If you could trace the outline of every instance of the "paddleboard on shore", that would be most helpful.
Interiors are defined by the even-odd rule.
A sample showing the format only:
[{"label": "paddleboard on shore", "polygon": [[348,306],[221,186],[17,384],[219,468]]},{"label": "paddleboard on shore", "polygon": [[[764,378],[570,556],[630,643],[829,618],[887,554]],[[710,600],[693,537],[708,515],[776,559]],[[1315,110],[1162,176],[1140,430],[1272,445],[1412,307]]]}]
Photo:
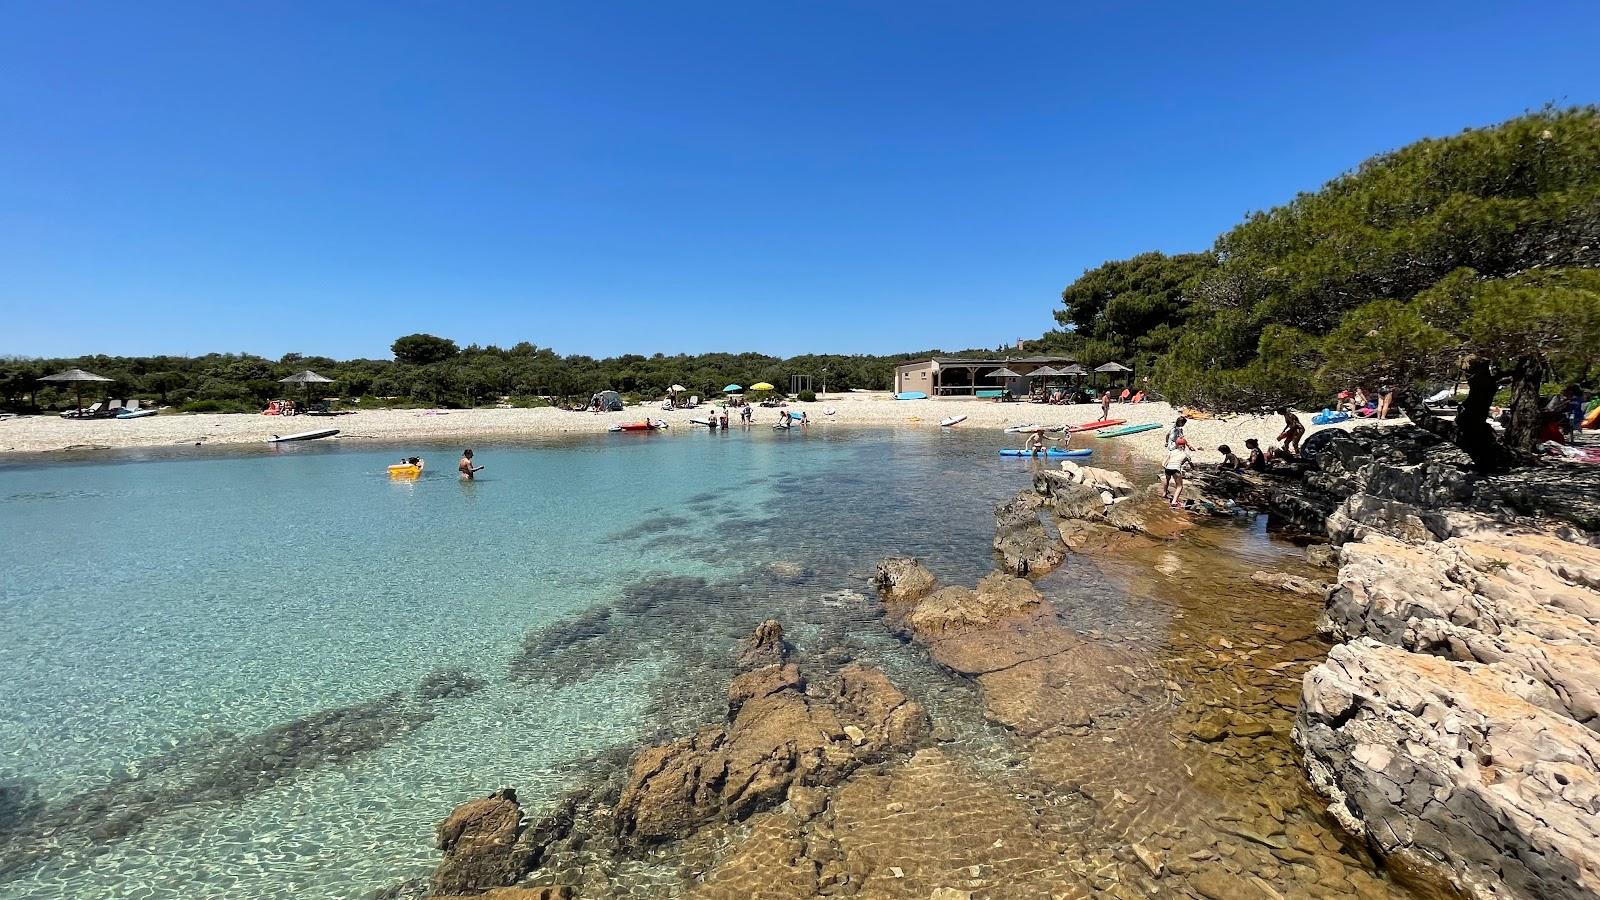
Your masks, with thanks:
[{"label": "paddleboard on shore", "polygon": [[141,409],[139,410],[128,410],[118,413],[114,418],[121,419],[131,419],[142,418],[157,415],[157,409]]},{"label": "paddleboard on shore", "polygon": [[339,429],[325,429],[280,436],[275,435],[268,439],[267,443],[275,443],[292,442],[313,440],[333,436],[339,434]]},{"label": "paddleboard on shore", "polygon": [[709,420],[695,418],[690,420],[690,424],[705,426],[709,426],[713,423]]},{"label": "paddleboard on shore", "polygon": [[[1084,458],[1092,455],[1093,450],[1085,448],[1081,449],[1070,449],[1048,448],[1041,455],[1050,458]],[[1013,449],[1001,449],[998,454],[1004,457],[1032,457],[1033,453],[1027,450]]]},{"label": "paddleboard on shore", "polygon": [[946,418],[939,423],[941,427],[948,427],[957,425],[966,420],[969,417],[963,414]]},{"label": "paddleboard on shore", "polygon": [[1067,430],[1067,425],[1048,426],[1031,423],[1013,425],[1006,428],[1005,433],[1017,434],[1030,433],[1058,433]]},{"label": "paddleboard on shore", "polygon": [[923,392],[910,391],[908,392],[902,392],[895,395],[895,399],[900,400],[916,400],[927,399],[927,394]]},{"label": "paddleboard on shore", "polygon": [[1145,423],[1095,432],[1097,437],[1109,438],[1145,432],[1163,427],[1158,423]]},{"label": "paddleboard on shore", "polygon": [[1073,433],[1077,433],[1081,432],[1113,427],[1125,424],[1126,420],[1118,419],[1109,419],[1073,426],[1068,430]]}]

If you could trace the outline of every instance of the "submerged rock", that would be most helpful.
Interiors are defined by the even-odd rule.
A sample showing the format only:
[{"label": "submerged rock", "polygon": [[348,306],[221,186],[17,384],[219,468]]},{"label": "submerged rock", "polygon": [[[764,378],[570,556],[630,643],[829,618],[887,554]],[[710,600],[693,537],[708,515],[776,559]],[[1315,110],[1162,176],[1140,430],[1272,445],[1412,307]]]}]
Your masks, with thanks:
[{"label": "submerged rock", "polygon": [[1258,571],[1251,574],[1251,579],[1255,582],[1275,587],[1288,592],[1321,598],[1325,596],[1329,588],[1327,584],[1300,576],[1277,572]]},{"label": "submerged rock", "polygon": [[428,701],[463,697],[472,694],[486,686],[486,682],[467,673],[460,669],[440,669],[432,671],[422,679],[417,690],[417,698]]}]

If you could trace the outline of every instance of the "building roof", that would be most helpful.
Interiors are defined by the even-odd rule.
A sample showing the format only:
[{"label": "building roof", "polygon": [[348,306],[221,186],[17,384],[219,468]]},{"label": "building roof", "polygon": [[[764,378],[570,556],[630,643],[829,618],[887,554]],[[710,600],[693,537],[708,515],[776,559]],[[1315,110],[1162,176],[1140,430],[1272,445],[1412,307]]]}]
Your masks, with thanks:
[{"label": "building roof", "polygon": [[900,366],[920,365],[932,362],[942,365],[955,365],[985,367],[1002,367],[1020,364],[1027,365],[1046,365],[1069,364],[1075,362],[1075,358],[1068,356],[1029,356],[1023,357],[982,358],[948,357],[934,357],[927,359],[910,361],[900,364]]}]

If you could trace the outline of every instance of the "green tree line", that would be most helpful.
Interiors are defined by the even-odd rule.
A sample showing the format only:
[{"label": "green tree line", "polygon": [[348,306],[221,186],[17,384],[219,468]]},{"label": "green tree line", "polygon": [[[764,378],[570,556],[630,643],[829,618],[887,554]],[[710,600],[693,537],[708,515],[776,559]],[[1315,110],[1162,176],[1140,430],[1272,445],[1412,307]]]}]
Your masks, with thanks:
[{"label": "green tree line", "polygon": [[787,391],[791,375],[811,376],[814,390],[840,391],[854,389],[883,390],[891,388],[894,365],[941,351],[887,355],[805,355],[783,358],[754,353],[623,355],[598,359],[583,355],[565,355],[524,341],[508,348],[471,345],[463,348],[447,338],[410,334],[393,342],[394,359],[339,359],[290,353],[276,360],[248,354],[209,354],[202,356],[91,356],[49,359],[17,358],[0,360],[0,394],[7,409],[64,409],[73,402],[73,389],[40,384],[39,378],[74,366],[115,380],[112,385],[85,384],[86,400],[97,394],[132,397],[193,412],[255,412],[274,398],[303,396],[302,387],[280,384],[278,380],[308,368],[336,382],[312,389],[319,396],[386,398],[385,404],[467,407],[497,402],[504,396],[519,404],[587,400],[594,392],[611,389],[633,398],[662,397],[674,383],[704,397],[714,395],[730,382],[747,386],[765,381]]},{"label": "green tree line", "polygon": [[[1376,157],[1279,207],[1250,215],[1204,252],[1171,256],[1152,252],[1092,269],[1063,291],[1058,329],[1035,345],[1076,353],[1087,362],[1120,357],[1153,366],[1157,388],[1173,401],[1223,412],[1263,411],[1287,404],[1320,409],[1340,389],[1392,387],[1399,406],[1420,424],[1456,442],[1484,467],[1502,468],[1535,443],[1541,391],[1565,382],[1592,382],[1600,373],[1600,168],[1600,107],[1543,110],[1445,138],[1424,140]],[[1420,398],[1459,379],[1469,387],[1462,413],[1453,423],[1430,416]],[[1511,388],[1511,427],[1500,437],[1483,422],[1493,397]]]}]

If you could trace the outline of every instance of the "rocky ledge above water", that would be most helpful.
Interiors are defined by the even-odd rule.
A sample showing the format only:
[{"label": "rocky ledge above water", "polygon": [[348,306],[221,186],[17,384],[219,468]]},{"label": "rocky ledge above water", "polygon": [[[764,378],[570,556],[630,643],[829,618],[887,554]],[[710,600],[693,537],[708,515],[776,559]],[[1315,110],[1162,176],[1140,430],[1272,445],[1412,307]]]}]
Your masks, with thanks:
[{"label": "rocky ledge above water", "polygon": [[[736,823],[780,804],[807,803],[808,792],[835,785],[864,766],[915,750],[929,733],[929,717],[920,704],[906,697],[877,667],[849,662],[811,682],[793,661],[776,620],[762,623],[739,650],[741,671],[728,686],[726,721],[683,737],[643,748],[627,764],[619,787],[596,786],[569,797],[548,817],[526,824],[514,791],[507,789],[460,806],[438,827],[438,844],[445,856],[432,877],[432,889],[438,895],[465,894],[516,885],[526,877],[580,886],[582,896],[605,896],[605,867],[692,834],[706,825]],[[525,889],[556,891],[553,885]],[[505,893],[506,898],[540,895]]]},{"label": "rocky ledge above water", "polygon": [[1304,679],[1295,734],[1314,786],[1330,800],[1329,810],[1342,825],[1405,871],[1473,897],[1575,898],[1600,896],[1600,617],[1600,552],[1574,520],[1528,529],[1524,511],[1503,507],[1493,519],[1479,514],[1483,495],[1448,487],[1474,479],[1435,462],[1395,466],[1367,462],[1361,486],[1380,490],[1351,494],[1328,518],[1329,533],[1341,541],[1339,578],[1328,594],[1325,630],[1342,643]]}]

